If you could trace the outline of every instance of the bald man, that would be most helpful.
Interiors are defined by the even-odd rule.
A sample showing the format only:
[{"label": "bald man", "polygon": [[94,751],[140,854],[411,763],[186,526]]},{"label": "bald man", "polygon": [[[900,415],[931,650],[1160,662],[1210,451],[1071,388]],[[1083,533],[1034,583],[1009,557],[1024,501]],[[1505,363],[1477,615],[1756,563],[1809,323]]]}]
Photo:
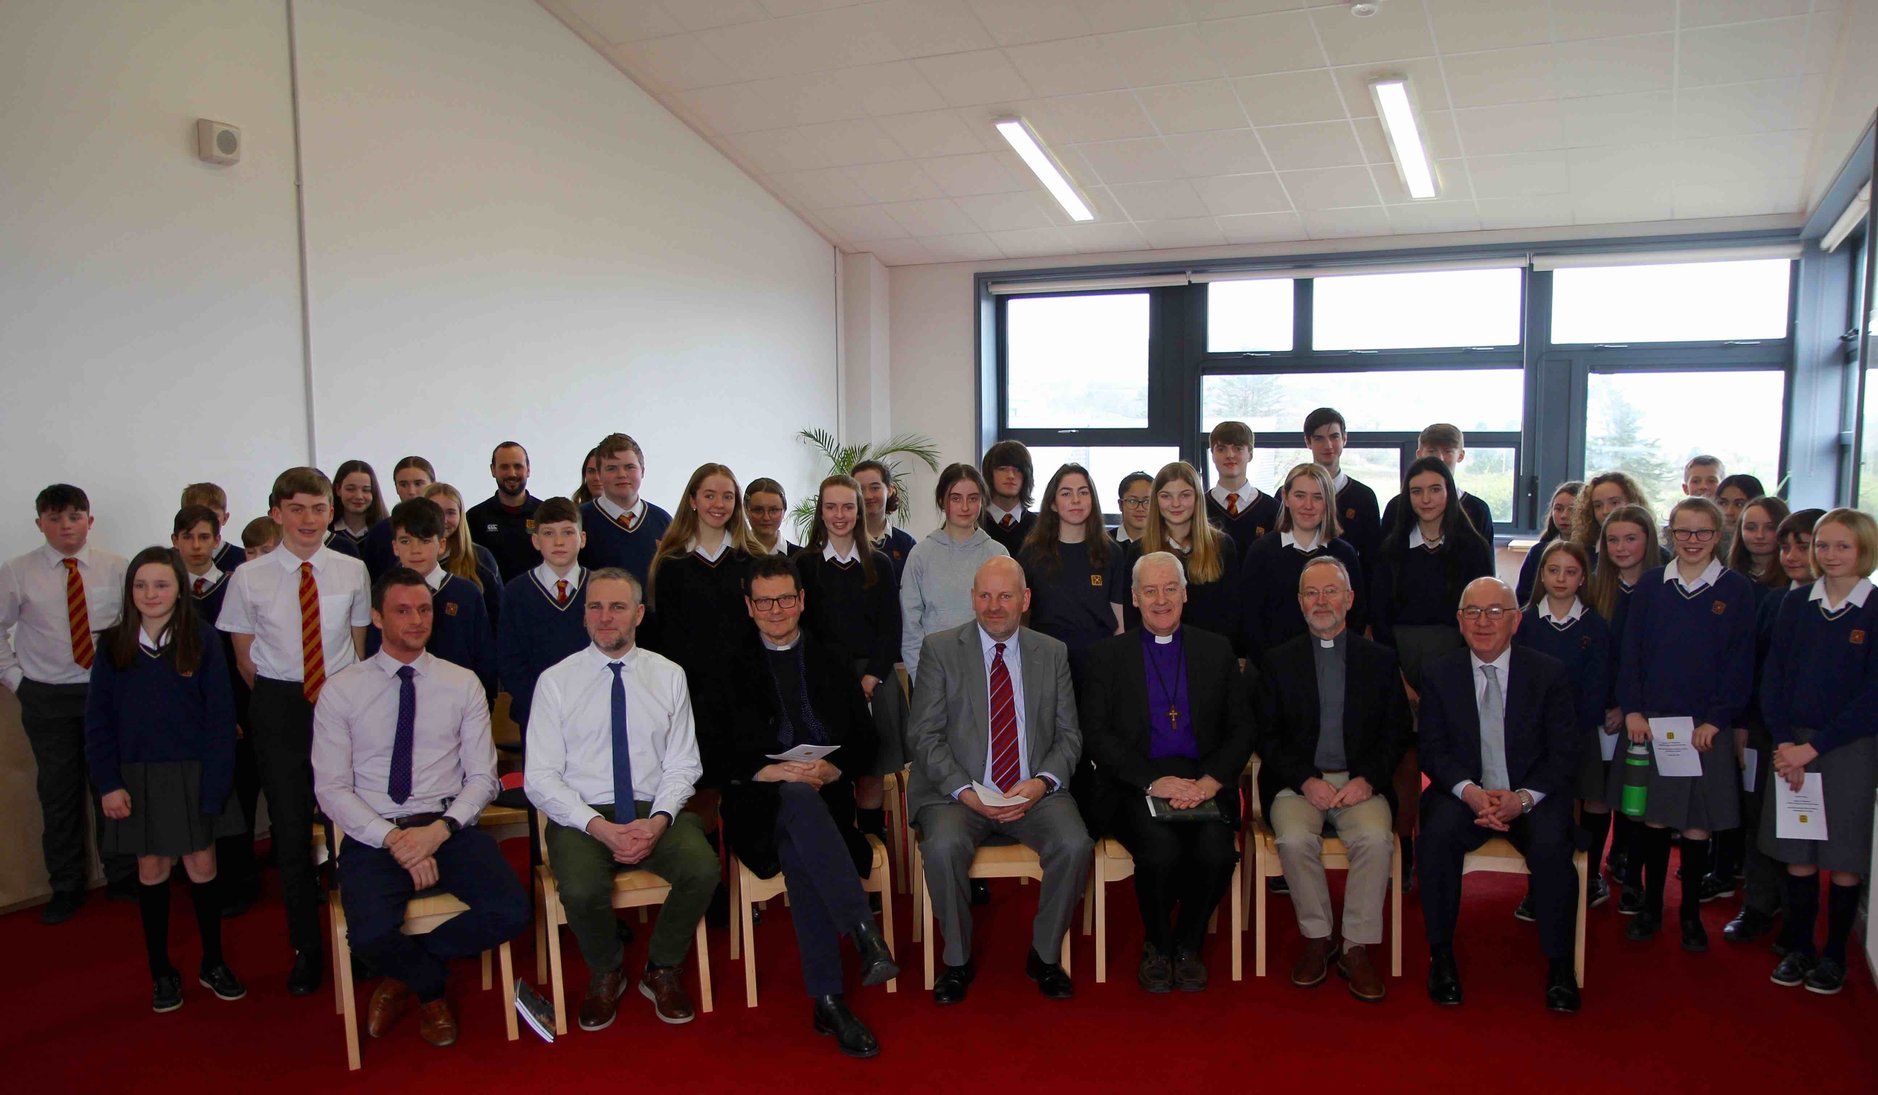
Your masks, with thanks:
[{"label": "bald man", "polygon": [[[962,1001],[976,973],[972,958],[969,868],[978,846],[989,840],[1020,843],[1038,853],[1044,874],[1026,970],[1044,996],[1059,1000],[1074,994],[1069,975],[1059,962],[1064,936],[1090,870],[1092,842],[1066,786],[1080,755],[1082,742],[1065,644],[1019,624],[1030,600],[1022,568],[1002,555],[987,561],[976,572],[971,591],[974,620],[927,636],[922,643],[908,729],[911,746],[908,809],[919,832],[927,885],[944,943],[944,968],[934,983],[934,1002],[950,1005]],[[979,796],[981,786],[1007,805],[992,805]]]},{"label": "bald man", "polygon": [[1479,578],[1465,588],[1456,617],[1468,649],[1441,657],[1425,669],[1421,692],[1419,746],[1421,766],[1430,783],[1422,793],[1418,865],[1431,962],[1428,990],[1436,1004],[1459,1005],[1463,995],[1452,943],[1459,907],[1464,856],[1497,835],[1507,838],[1524,855],[1531,877],[1541,943],[1548,965],[1544,1000],[1550,1010],[1573,1014],[1581,1003],[1572,962],[1578,881],[1573,866],[1572,787],[1578,761],[1573,692],[1562,662],[1512,642],[1521,614],[1511,588],[1497,578]]}]

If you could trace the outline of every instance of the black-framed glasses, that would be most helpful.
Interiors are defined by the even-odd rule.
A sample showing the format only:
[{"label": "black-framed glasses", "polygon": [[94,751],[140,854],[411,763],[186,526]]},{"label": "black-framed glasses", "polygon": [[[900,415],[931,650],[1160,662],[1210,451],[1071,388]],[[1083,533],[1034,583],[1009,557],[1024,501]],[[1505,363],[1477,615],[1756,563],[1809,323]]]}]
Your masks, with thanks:
[{"label": "black-framed glasses", "polygon": [[1498,624],[1505,616],[1516,614],[1518,610],[1495,605],[1490,607],[1470,606],[1460,609],[1460,616],[1468,622],[1476,622],[1483,618]]},{"label": "black-framed glasses", "polygon": [[1154,499],[1152,497],[1148,498],[1125,498],[1119,499],[1119,503],[1122,508],[1145,510],[1150,506]]},{"label": "black-framed glasses", "polygon": [[1681,528],[1673,528],[1671,532],[1672,537],[1679,541],[1692,541],[1698,543],[1707,543],[1716,538],[1717,530],[1710,528],[1697,529]]},{"label": "black-framed glasses", "polygon": [[752,604],[759,612],[765,612],[780,608],[787,610],[796,607],[800,600],[800,595],[795,593],[775,597],[752,597]]}]

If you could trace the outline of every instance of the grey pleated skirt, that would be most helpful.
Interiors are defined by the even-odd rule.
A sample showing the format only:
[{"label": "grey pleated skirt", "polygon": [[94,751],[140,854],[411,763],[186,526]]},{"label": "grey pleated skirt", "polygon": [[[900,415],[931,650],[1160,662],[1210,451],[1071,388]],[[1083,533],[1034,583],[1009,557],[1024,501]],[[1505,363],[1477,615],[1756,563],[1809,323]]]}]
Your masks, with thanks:
[{"label": "grey pleated skirt", "polygon": [[1409,685],[1419,691],[1425,667],[1431,662],[1448,653],[1465,648],[1465,642],[1457,626],[1441,624],[1437,625],[1399,625],[1394,628],[1395,648],[1402,674]]},{"label": "grey pleated skirt", "polygon": [[225,807],[216,817],[200,813],[201,763],[192,761],[179,762],[136,762],[120,764],[120,773],[131,800],[130,816],[120,820],[105,818],[101,838],[103,855],[178,857],[203,850],[219,837],[238,835],[246,830],[236,796],[231,794]]},{"label": "grey pleated skirt", "polygon": [[[1771,782],[1763,808],[1759,838],[1761,851],[1780,862],[1814,866],[1824,870],[1868,874],[1871,869],[1874,799],[1874,790],[1878,785],[1878,739],[1865,737],[1838,747],[1814,760],[1806,771],[1820,773],[1829,839],[1824,841],[1784,840],[1777,838],[1776,796]],[[1814,731],[1796,728],[1794,737],[1801,745],[1810,740]],[[1762,763],[1772,766],[1771,750]]]},{"label": "grey pleated skirt", "polygon": [[[900,772],[905,766],[908,750],[904,740],[908,717],[908,703],[897,672],[892,672],[878,682],[870,705],[878,736],[877,754],[869,774],[881,776]],[[867,661],[863,659],[855,661],[857,677],[866,674]]]},{"label": "grey pleated skirt", "polygon": [[[1690,777],[1664,777],[1653,760],[1650,766],[1644,820],[1677,830],[1720,831],[1740,826],[1740,798],[1741,774],[1728,730],[1721,730],[1709,752],[1699,753],[1702,775]],[[1620,802],[1624,765],[1613,762],[1607,783],[1610,796],[1606,802]]]}]

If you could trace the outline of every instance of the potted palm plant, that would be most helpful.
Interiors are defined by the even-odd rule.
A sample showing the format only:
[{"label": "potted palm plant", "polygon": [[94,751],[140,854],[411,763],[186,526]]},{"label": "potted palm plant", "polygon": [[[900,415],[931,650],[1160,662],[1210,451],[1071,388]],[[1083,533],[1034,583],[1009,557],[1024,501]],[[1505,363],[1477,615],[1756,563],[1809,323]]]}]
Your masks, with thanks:
[{"label": "potted palm plant", "polygon": [[[933,471],[938,471],[939,450],[931,438],[917,434],[895,434],[883,442],[843,445],[827,429],[811,428],[799,431],[797,439],[819,450],[827,462],[822,477],[836,474],[851,475],[855,465],[870,459],[879,461],[889,469],[893,489],[904,498],[907,474],[899,458],[917,459]],[[813,521],[816,498],[811,494],[796,505],[791,514],[800,538],[806,538]],[[904,506],[892,519],[896,520],[907,511]]]}]

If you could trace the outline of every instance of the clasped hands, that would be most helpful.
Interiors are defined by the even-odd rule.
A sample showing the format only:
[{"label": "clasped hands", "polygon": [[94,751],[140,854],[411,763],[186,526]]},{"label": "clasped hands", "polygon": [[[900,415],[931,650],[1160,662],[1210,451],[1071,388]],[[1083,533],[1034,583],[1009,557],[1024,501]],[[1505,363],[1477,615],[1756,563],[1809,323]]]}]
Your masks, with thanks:
[{"label": "clasped hands", "polygon": [[806,783],[818,790],[824,785],[841,779],[841,770],[824,758],[813,761],[792,761],[772,763],[758,770],[754,777],[757,782],[795,782]]},{"label": "clasped hands", "polygon": [[1500,832],[1508,832],[1510,823],[1524,812],[1524,804],[1518,793],[1512,790],[1487,790],[1471,784],[1462,790],[1462,800],[1476,815],[1475,824]]},{"label": "clasped hands", "polygon": [[1302,788],[1303,797],[1315,809],[1325,811],[1358,805],[1372,797],[1373,789],[1363,776],[1351,777],[1340,790],[1320,777],[1312,777],[1304,781]]},{"label": "clasped hands", "polygon": [[1773,763],[1775,774],[1786,781],[1792,791],[1798,792],[1803,784],[1807,766],[1819,756],[1818,751],[1809,744],[1782,743],[1774,749]]},{"label": "clasped hands", "polygon": [[1025,801],[1015,805],[994,808],[984,803],[972,788],[968,787],[958,794],[958,801],[980,815],[995,822],[1011,822],[1022,818],[1032,806],[1049,792],[1047,784],[1040,777],[1032,777],[1013,786],[1006,794],[1012,797],[1022,797]]},{"label": "clasped hands", "polygon": [[[1624,724],[1629,742],[1636,744],[1644,743],[1650,740],[1651,734],[1648,718],[1644,714],[1632,712],[1624,716]],[[1697,725],[1694,731],[1693,745],[1698,752],[1709,752],[1720,732],[1718,727],[1707,722]]]},{"label": "clasped hands", "polygon": [[665,814],[659,814],[649,818],[637,819],[624,824],[618,824],[597,816],[589,822],[586,832],[608,848],[616,862],[629,866],[638,864],[648,856],[671,823]]},{"label": "clasped hands", "polygon": [[394,828],[385,840],[384,847],[411,876],[415,888],[420,891],[436,886],[440,875],[433,854],[450,835],[448,827],[439,820],[418,828]]},{"label": "clasped hands", "polygon": [[1211,799],[1218,793],[1222,785],[1210,775],[1205,775],[1194,781],[1173,776],[1163,776],[1156,779],[1149,785],[1149,794],[1155,797],[1167,799],[1174,808],[1184,810],[1194,808]]}]

